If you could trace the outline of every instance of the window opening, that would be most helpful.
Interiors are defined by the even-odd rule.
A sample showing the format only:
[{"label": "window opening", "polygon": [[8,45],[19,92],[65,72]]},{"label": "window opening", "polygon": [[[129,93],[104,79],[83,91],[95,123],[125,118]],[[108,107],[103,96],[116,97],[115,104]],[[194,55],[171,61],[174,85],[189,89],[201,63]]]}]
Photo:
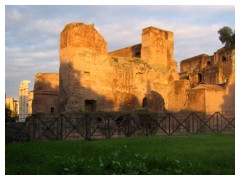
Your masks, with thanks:
[{"label": "window opening", "polygon": [[54,107],[51,107],[51,114],[55,113],[54,112]]},{"label": "window opening", "polygon": [[198,82],[201,83],[203,82],[203,77],[201,73],[199,73],[198,76]]}]

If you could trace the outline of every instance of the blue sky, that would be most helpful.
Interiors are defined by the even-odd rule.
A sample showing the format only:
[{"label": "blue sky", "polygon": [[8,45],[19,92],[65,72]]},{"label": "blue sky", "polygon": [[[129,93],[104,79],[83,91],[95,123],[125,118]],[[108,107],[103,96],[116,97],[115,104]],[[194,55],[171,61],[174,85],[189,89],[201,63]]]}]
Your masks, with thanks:
[{"label": "blue sky", "polygon": [[39,72],[58,72],[59,68],[59,37],[61,32],[66,24],[72,22],[82,22],[86,24],[94,24],[95,27],[108,43],[108,47],[109,51],[140,43],[141,41],[141,32],[144,27],[152,26],[174,32],[175,44],[174,57],[177,62],[183,59],[203,53],[211,55],[218,49],[222,47],[222,45],[218,38],[218,30],[224,26],[228,26],[235,30],[235,7],[227,5],[223,6],[211,5],[213,6],[164,6],[160,5],[138,6],[75,6],[25,6],[21,5],[19,6],[5,5],[5,89],[7,97],[11,97],[18,98],[18,90],[21,80],[30,80],[30,90],[33,89],[34,81],[34,76]]}]

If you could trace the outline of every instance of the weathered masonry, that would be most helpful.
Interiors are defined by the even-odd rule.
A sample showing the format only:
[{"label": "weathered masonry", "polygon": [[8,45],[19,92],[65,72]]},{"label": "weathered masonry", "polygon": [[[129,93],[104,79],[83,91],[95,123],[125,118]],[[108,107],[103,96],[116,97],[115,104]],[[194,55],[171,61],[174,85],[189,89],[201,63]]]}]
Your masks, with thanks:
[{"label": "weathered masonry", "polygon": [[35,78],[34,91],[33,108],[33,113],[36,114],[55,114],[59,112],[59,102],[58,98],[59,90],[59,74],[57,73],[38,73]]},{"label": "weathered masonry", "polygon": [[65,26],[60,36],[60,63],[59,74],[37,74],[35,80],[33,108],[33,113],[56,114],[60,112],[123,111],[129,111],[139,109],[143,109],[151,111],[160,112],[167,110],[177,112],[183,110],[189,110],[209,113],[215,111],[234,111],[235,85],[234,73],[235,61],[235,48],[225,49],[223,48],[219,50],[212,56],[204,54],[188,59],[182,61],[180,75],[178,72],[176,63],[173,56],[174,50],[174,33],[153,27],[148,27],[142,30],[142,42],[138,44],[110,52],[108,52],[108,44],[92,25],[86,25],[82,23],[70,23]]},{"label": "weathered masonry", "polygon": [[137,45],[107,53],[107,43],[99,33],[95,30],[93,25],[87,25],[80,23],[72,23],[67,25],[61,34],[60,45],[60,87],[59,91],[60,103],[60,110],[65,112],[74,111],[107,111],[132,110],[138,108],[146,107],[153,111],[160,111],[168,108],[169,100],[168,96],[171,91],[171,84],[178,79],[177,67],[173,58],[173,33],[152,27],[143,29],[142,36],[142,44]]},{"label": "weathered masonry", "polygon": [[187,91],[188,99],[188,109],[194,111],[201,111],[209,113],[212,113],[216,111],[228,111],[235,112],[235,48],[236,47],[232,46],[227,48],[225,47],[218,50],[211,56],[203,54],[190,58],[181,61],[180,70],[180,79],[187,79],[190,83],[190,87]]}]

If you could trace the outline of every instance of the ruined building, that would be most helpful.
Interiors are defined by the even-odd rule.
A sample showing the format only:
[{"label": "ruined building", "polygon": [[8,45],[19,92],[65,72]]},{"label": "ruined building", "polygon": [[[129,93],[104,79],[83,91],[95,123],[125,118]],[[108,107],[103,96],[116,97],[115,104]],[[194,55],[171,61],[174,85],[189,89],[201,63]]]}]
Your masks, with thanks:
[{"label": "ruined building", "polygon": [[34,91],[33,92],[34,96],[32,109],[33,113],[44,114],[54,114],[59,112],[59,102],[58,98],[59,90],[59,74],[57,73],[38,73],[35,77]]},{"label": "ruined building", "polygon": [[218,50],[211,56],[203,54],[190,58],[181,61],[180,68],[180,79],[187,79],[190,83],[191,88],[187,89],[188,103],[187,109],[195,111],[203,111],[209,113],[213,113],[217,111],[235,111],[235,49],[234,45],[227,48],[225,47]]},{"label": "ruined building", "polygon": [[[159,112],[167,110],[172,111],[191,110],[205,112],[215,111],[234,110],[234,86],[230,87],[229,84],[234,84],[234,51],[225,50],[227,54],[226,59],[230,57],[229,63],[218,60],[222,57],[220,51],[217,51],[214,56],[201,55],[181,62],[181,71],[179,76],[176,63],[173,56],[174,48],[174,33],[153,27],[149,27],[142,30],[142,42],[139,44],[113,51],[108,53],[108,44],[104,39],[96,30],[93,25],[86,25],[82,23],[70,23],[65,26],[60,36],[60,63],[59,74],[53,73],[40,73],[36,75],[34,88],[33,113],[57,114],[61,112],[102,111],[126,111],[145,108],[146,110]],[[208,102],[207,96],[220,98],[221,99],[211,110],[212,102]],[[201,86],[204,82],[213,85]],[[230,69],[225,68],[225,64]],[[232,94],[230,99],[229,94]],[[218,84],[225,84],[221,86]]]}]

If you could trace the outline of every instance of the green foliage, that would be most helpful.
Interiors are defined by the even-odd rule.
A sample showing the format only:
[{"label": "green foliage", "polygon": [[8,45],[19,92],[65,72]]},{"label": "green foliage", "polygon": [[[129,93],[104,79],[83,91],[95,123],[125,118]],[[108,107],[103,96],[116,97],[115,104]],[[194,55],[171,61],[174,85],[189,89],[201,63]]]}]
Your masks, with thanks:
[{"label": "green foliage", "polygon": [[13,114],[12,111],[5,107],[5,122],[15,122],[16,120],[16,115]]},{"label": "green foliage", "polygon": [[235,174],[235,151],[234,142],[235,144],[234,134],[202,134],[200,135],[162,136],[144,137],[136,137],[116,139],[89,141],[49,141],[22,143],[6,144],[5,173],[8,174],[87,174],[137,174],[225,174]]},{"label": "green foliage", "polygon": [[226,26],[222,27],[222,28],[218,30],[219,35],[220,33],[219,39],[224,45],[225,43],[225,47],[229,47],[235,43],[235,35],[230,27]]},{"label": "green foliage", "polygon": [[115,57],[112,57],[112,60],[116,63],[118,63],[119,59]]}]

